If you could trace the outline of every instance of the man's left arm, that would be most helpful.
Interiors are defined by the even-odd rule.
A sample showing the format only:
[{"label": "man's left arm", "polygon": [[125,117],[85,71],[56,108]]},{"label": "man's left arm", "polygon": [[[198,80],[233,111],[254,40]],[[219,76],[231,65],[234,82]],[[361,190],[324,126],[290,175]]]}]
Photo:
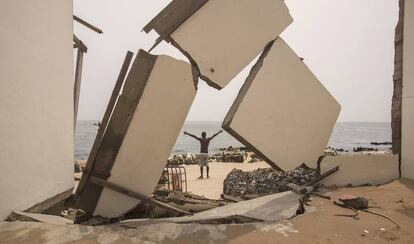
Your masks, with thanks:
[{"label": "man's left arm", "polygon": [[219,131],[209,138],[209,140],[213,139],[214,138],[218,135],[222,133],[224,131],[222,130]]}]

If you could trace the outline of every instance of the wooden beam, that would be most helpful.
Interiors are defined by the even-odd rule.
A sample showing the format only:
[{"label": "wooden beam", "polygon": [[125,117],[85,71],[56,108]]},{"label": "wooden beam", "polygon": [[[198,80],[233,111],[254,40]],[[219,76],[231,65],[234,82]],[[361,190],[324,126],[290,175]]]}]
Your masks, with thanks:
[{"label": "wooden beam", "polygon": [[94,31],[98,33],[98,34],[102,34],[104,32],[101,29],[91,24],[80,18],[75,15],[73,15],[73,19],[77,22]]},{"label": "wooden beam", "polygon": [[76,195],[76,200],[83,189],[87,181],[89,175],[93,167],[103,136],[108,124],[110,118],[124,82],[132,60],[134,53],[128,51],[125,58],[121,69],[114,87],[107,107],[99,127],[98,132],[93,145],[90,153],[88,159],[84,173],[86,177],[82,177],[77,188]]},{"label": "wooden beam", "polygon": [[74,81],[74,126],[76,127],[77,118],[79,102],[80,92],[82,75],[83,57],[83,51],[79,48],[78,47],[77,56],[76,65]]},{"label": "wooden beam", "polygon": [[140,201],[148,201],[149,203],[160,207],[171,211],[186,215],[192,215],[192,213],[182,210],[161,202],[154,199],[133,191],[124,187],[99,178],[97,177],[91,176],[90,178],[90,182],[97,185],[104,187],[117,192],[123,194]]},{"label": "wooden beam", "polygon": [[147,33],[154,29],[164,40],[182,24],[189,18],[209,0],[174,0],[165,8],[142,29]]}]

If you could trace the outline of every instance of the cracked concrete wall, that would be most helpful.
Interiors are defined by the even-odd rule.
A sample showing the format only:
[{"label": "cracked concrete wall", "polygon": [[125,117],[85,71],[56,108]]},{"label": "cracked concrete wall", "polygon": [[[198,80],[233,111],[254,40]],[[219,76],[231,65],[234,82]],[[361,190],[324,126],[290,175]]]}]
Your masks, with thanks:
[{"label": "cracked concrete wall", "polygon": [[353,186],[360,186],[368,184],[371,185],[377,185],[387,183],[399,177],[399,171],[398,169],[399,159],[398,155],[384,154],[386,155],[376,154],[371,155],[352,155],[330,156],[325,157],[321,166],[321,172],[323,173],[339,165],[340,165],[339,171],[320,182],[327,186],[346,186],[350,184]]},{"label": "cracked concrete wall", "polygon": [[[156,61],[143,92],[117,156],[108,181],[148,196],[153,192],[157,184],[185,120],[196,94],[191,65],[185,62],[176,60],[167,56],[159,56]],[[115,217],[126,212],[136,205],[139,201],[130,197],[108,189],[104,189],[101,195],[96,208],[94,214],[109,217]]]},{"label": "cracked concrete wall", "polygon": [[2,116],[0,123],[0,134],[2,139],[0,145],[0,219],[4,218],[13,210],[24,210],[36,204],[46,200],[73,187],[74,142],[73,123],[73,74],[72,19],[73,9],[71,0],[56,1],[52,0],[35,0],[31,1],[15,0],[1,0],[0,5],[0,47],[1,51],[0,60],[0,109]]},{"label": "cracked concrete wall", "polygon": [[170,35],[174,40],[184,51],[188,53],[197,64],[202,75],[215,84],[215,87],[224,87],[256,57],[263,49],[266,44],[277,37],[293,20],[283,0],[261,0],[257,1],[245,0],[210,0],[188,19]]},{"label": "cracked concrete wall", "polygon": [[327,144],[341,108],[338,103],[312,73],[304,63],[282,39],[278,38],[270,49],[266,57],[262,57],[259,61],[263,60],[263,66],[255,66],[239,93],[223,124],[224,129],[248,146],[265,159],[268,163],[273,164],[284,170],[291,170],[304,163],[311,167],[316,167],[316,161],[323,152]]},{"label": "cracked concrete wall", "polygon": [[414,1],[406,0],[405,3],[404,32],[404,52],[403,56],[404,60],[403,65],[403,88],[402,111],[402,134],[401,138],[402,146],[401,150],[402,162],[402,177],[407,178],[414,179]]}]

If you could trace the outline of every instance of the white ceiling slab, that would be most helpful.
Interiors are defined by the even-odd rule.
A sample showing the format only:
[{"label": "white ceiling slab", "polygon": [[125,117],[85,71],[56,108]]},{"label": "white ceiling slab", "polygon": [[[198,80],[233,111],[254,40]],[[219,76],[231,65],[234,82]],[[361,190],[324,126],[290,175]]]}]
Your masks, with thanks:
[{"label": "white ceiling slab", "polygon": [[334,98],[318,80],[304,63],[282,39],[278,38],[272,45],[268,45],[246,81],[223,123],[223,127],[231,134],[264,158],[270,164],[283,170],[291,170],[304,163],[311,167],[316,167],[316,161],[323,152],[327,144],[340,111],[340,106]]},{"label": "white ceiling slab", "polygon": [[[148,79],[143,88],[143,92],[117,155],[108,181],[126,188],[143,195],[148,196],[153,192],[157,184],[185,120],[196,94],[191,65],[185,62],[176,60],[167,56],[159,56],[156,60]],[[134,207],[139,201],[126,195],[104,188],[101,194],[97,205],[94,214],[109,217],[119,216]]]},{"label": "white ceiling slab", "polygon": [[[164,31],[168,27],[179,25],[170,35],[172,39],[186,55],[191,57],[198,65],[202,78],[217,89],[225,86],[255,58],[263,49],[266,44],[277,37],[293,20],[283,0],[210,0],[196,5],[196,1],[182,1],[181,5],[174,9],[173,3],[170,11],[164,16],[156,16],[162,20],[155,24],[155,29],[161,35],[170,34]],[[180,24],[174,15],[182,16],[186,13],[177,13],[192,6],[191,5],[201,6],[197,11],[194,6],[191,10],[196,12],[191,14],[187,13],[190,17]],[[179,23],[171,23],[175,21]]]}]

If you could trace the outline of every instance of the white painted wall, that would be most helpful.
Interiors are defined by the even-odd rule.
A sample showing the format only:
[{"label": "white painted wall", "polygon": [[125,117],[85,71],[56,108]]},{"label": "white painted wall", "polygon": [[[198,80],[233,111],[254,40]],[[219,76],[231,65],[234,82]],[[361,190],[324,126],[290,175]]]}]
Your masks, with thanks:
[{"label": "white painted wall", "polygon": [[33,0],[29,1],[19,0],[0,0],[0,7],[0,111],[2,115],[0,121],[0,219],[4,218],[13,210],[24,210],[36,204],[48,199],[73,187],[73,92],[72,7],[72,0]]},{"label": "white painted wall", "polygon": [[399,177],[398,162],[398,155],[384,154],[374,155],[353,155],[327,156],[323,161],[321,167],[321,172],[324,173],[339,165],[340,165],[339,171],[324,179],[321,183],[327,186],[346,186],[350,184],[353,186],[361,186],[366,184],[375,185],[385,184]]},{"label": "white painted wall", "polygon": [[407,178],[414,179],[414,1],[410,0],[406,0],[405,5],[404,41],[403,82],[403,93],[402,116],[402,174],[403,178]]}]

